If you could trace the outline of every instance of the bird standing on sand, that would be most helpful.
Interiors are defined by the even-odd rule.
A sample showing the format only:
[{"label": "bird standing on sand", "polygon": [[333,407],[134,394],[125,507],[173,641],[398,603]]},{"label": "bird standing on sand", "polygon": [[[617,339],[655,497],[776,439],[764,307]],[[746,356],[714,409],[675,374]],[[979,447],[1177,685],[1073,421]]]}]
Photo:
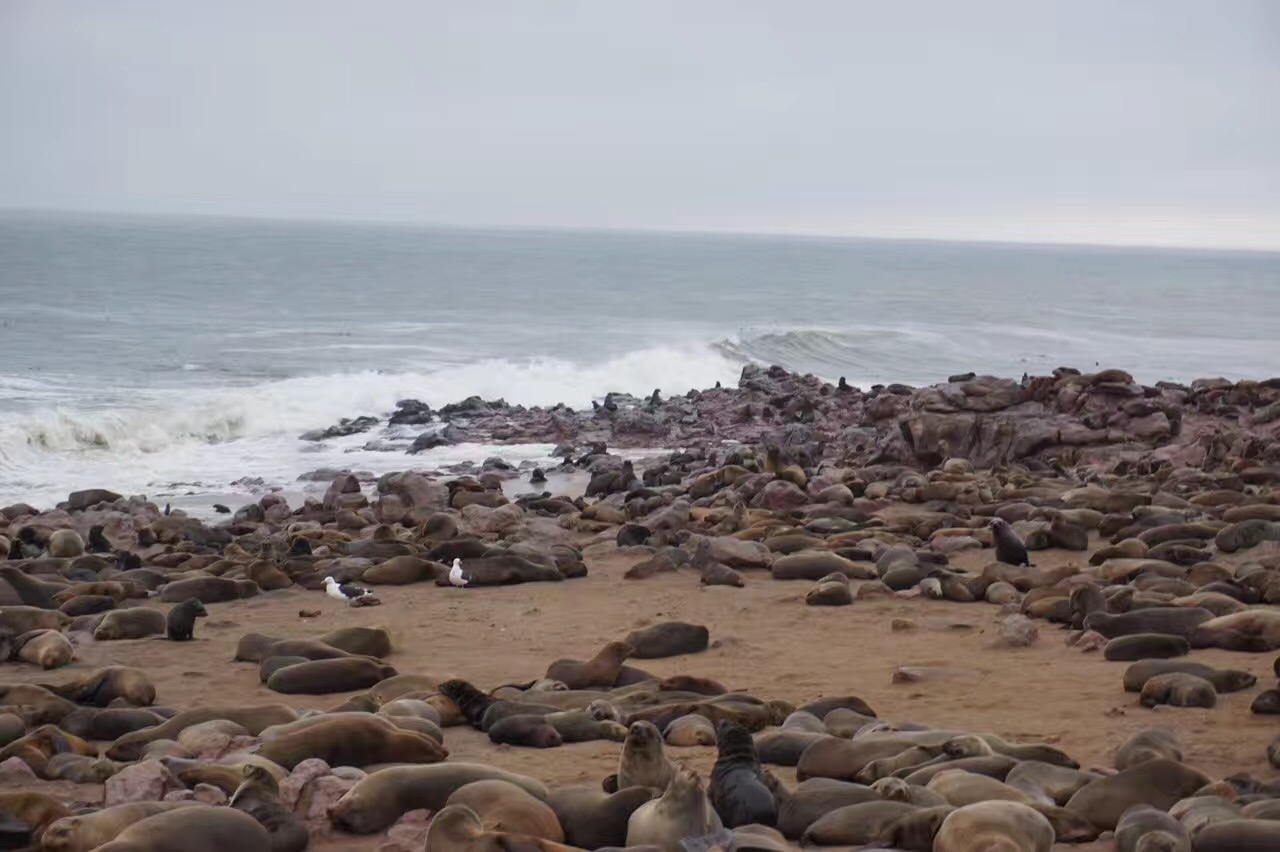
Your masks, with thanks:
[{"label": "bird standing on sand", "polygon": [[339,584],[332,576],[328,576],[323,579],[327,595],[348,605],[353,605],[356,601],[368,598],[372,598],[373,594],[372,590],[351,584]]},{"label": "bird standing on sand", "polygon": [[463,587],[467,586],[471,578],[467,577],[463,572],[460,559],[456,557],[453,561],[448,577],[451,584],[456,587]]}]

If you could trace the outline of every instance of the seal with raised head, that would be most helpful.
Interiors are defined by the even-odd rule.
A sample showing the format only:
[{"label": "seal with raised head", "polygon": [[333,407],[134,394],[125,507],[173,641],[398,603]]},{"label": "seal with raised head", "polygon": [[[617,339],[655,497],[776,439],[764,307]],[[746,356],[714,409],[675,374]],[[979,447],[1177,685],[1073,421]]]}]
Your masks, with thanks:
[{"label": "seal with raised head", "polygon": [[665,753],[663,737],[655,725],[646,721],[638,721],[630,725],[620,756],[615,789],[623,789],[634,786],[648,787],[659,791],[666,790],[677,769]]},{"label": "seal with raised head", "polygon": [[757,823],[768,826],[776,825],[777,818],[776,801],[761,779],[761,767],[751,734],[739,724],[723,720],[717,728],[718,758],[712,770],[709,792],[711,802],[725,827],[732,828]]},{"label": "seal with raised head", "polygon": [[991,523],[992,534],[996,550],[997,560],[1002,563],[1015,566],[1027,566],[1031,565],[1025,545],[1006,521],[1001,518],[994,518]]},{"label": "seal with raised head", "polygon": [[343,796],[329,812],[334,826],[356,834],[370,834],[384,830],[396,822],[406,812],[419,809],[441,810],[453,792],[470,782],[494,778],[514,783],[538,799],[546,800],[549,791],[542,783],[534,779],[481,764],[447,762],[431,765],[393,766],[370,773]]},{"label": "seal with raised head", "polygon": [[586,662],[570,659],[562,659],[550,664],[546,674],[546,678],[563,682],[571,689],[609,688],[613,686],[623,664],[631,655],[634,649],[625,642],[610,642],[594,657]]},{"label": "seal with raised head", "polygon": [[665,850],[679,850],[684,839],[702,837],[722,831],[723,825],[707,797],[700,777],[690,770],[681,769],[674,774],[661,797],[645,803],[634,811],[628,821],[627,842],[629,846],[655,845]]},{"label": "seal with raised head", "polygon": [[204,617],[208,614],[200,600],[194,598],[189,599],[172,607],[166,618],[166,631],[169,639],[173,641],[189,641],[193,639],[195,618]]},{"label": "seal with raised head", "polygon": [[309,844],[309,831],[281,800],[278,782],[273,774],[261,766],[245,763],[241,783],[230,797],[229,806],[250,815],[271,834],[272,852],[300,852]]}]

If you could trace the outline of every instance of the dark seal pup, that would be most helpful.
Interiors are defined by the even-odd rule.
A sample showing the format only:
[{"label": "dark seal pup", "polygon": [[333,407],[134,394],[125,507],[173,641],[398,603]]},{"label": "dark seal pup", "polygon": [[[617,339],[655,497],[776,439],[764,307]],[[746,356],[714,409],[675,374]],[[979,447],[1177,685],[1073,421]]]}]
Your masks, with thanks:
[{"label": "dark seal pup", "polygon": [[196,598],[191,598],[171,608],[166,618],[167,637],[173,641],[189,641],[193,639],[194,625],[196,618],[207,616],[207,612],[200,600]]},{"label": "dark seal pup", "polygon": [[742,725],[729,721],[721,721],[717,729],[718,757],[712,771],[709,793],[711,802],[725,827],[730,828],[753,824],[775,826],[777,821],[777,808],[774,796],[761,779],[761,768],[752,736]]}]

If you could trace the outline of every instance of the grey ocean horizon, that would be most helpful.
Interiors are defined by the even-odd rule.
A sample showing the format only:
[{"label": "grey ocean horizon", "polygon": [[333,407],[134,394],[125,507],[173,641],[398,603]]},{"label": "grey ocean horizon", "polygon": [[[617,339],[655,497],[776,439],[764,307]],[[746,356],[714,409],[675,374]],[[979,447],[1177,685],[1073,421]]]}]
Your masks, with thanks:
[{"label": "grey ocean horizon", "polygon": [[874,382],[934,383],[961,371],[1014,376],[1062,367],[1121,367],[1146,383],[1202,377],[1265,378],[1280,374],[1280,253],[648,232],[512,230],[337,222],[0,212],[0,502],[53,500],[75,487],[101,486],[159,494],[214,493],[245,476],[264,480],[253,488],[285,486],[305,470],[328,465],[399,469],[410,461],[340,443],[317,449],[297,440],[297,434],[347,416],[383,413],[405,395],[438,405],[474,394],[525,404],[585,406],[609,391],[678,393],[736,379],[742,364],[755,361],[865,386]]}]

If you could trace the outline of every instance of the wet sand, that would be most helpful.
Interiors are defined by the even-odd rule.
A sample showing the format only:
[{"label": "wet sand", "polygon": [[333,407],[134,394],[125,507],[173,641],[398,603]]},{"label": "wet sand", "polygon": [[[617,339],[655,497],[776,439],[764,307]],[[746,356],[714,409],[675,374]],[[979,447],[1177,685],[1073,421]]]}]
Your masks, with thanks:
[{"label": "wet sand", "polygon": [[[621,574],[644,556],[618,553],[612,544],[594,544],[585,551],[591,576],[580,580],[483,589],[455,589],[426,584],[380,588],[381,607],[351,608],[321,594],[294,587],[247,600],[209,606],[210,616],[196,624],[196,642],[178,644],[159,639],[90,643],[79,648],[80,666],[119,664],[143,667],[157,684],[157,703],[183,709],[206,702],[287,703],[297,707],[333,708],[348,696],[280,696],[259,683],[257,664],[230,662],[238,638],[251,631],[283,637],[313,637],[343,626],[380,625],[391,629],[395,648],[389,660],[400,672],[463,676],[485,689],[539,677],[560,657],[587,658],[606,642],[658,621],[681,620],[708,625],[714,646],[704,654],[632,663],[656,675],[691,674],[713,678],[734,689],[800,704],[827,695],[855,694],[868,701],[882,718],[994,733],[1015,740],[1053,742],[1085,766],[1110,766],[1112,752],[1134,731],[1156,724],[1177,734],[1189,764],[1217,777],[1241,771],[1274,778],[1264,753],[1276,732],[1275,720],[1248,712],[1254,695],[1273,684],[1272,656],[1197,649],[1190,659],[1216,666],[1244,669],[1258,675],[1257,687],[1220,698],[1216,709],[1147,709],[1121,687],[1125,666],[1066,646],[1066,630],[1038,620],[1039,640],[1027,649],[996,646],[997,606],[899,598],[828,608],[803,605],[810,582],[777,582],[764,572],[744,572],[747,588],[703,587],[692,570],[629,582]],[[615,770],[620,745],[603,741],[542,750],[498,746],[471,729],[446,729],[451,759],[482,762],[536,777],[550,785],[595,784]],[[375,849],[383,840],[332,834],[314,837],[313,849]],[[80,801],[101,802],[101,787],[44,782],[33,787]],[[673,749],[674,757],[706,773],[715,759],[713,748]],[[24,664],[8,670],[9,680],[62,680],[71,669],[45,673]],[[978,570],[992,558],[989,550],[954,555],[953,565]],[[901,666],[924,669],[925,680],[895,685],[892,674]],[[1081,559],[1082,554],[1041,550],[1037,565]],[[774,768],[780,778],[793,783],[794,769]],[[299,609],[322,610],[318,618],[300,618]],[[909,629],[893,629],[895,618],[910,622]],[[1109,849],[1101,842],[1070,849]]]}]

